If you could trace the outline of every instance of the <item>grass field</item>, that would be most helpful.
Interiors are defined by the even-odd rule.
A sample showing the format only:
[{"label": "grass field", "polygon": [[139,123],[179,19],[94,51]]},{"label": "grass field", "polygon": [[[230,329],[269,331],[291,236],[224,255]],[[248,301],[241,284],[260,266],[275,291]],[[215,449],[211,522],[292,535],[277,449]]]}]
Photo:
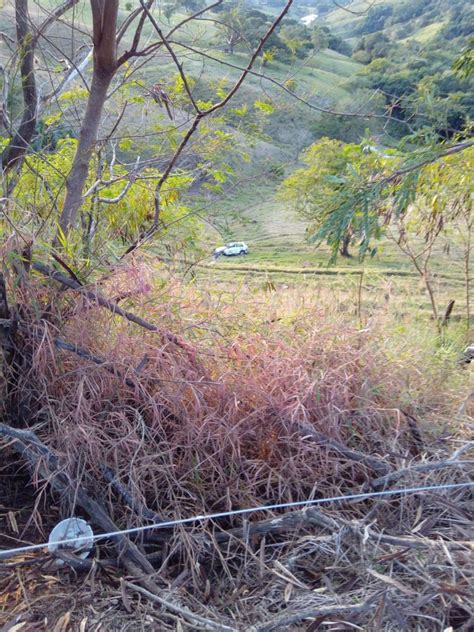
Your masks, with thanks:
[{"label": "grass field", "polygon": [[[366,309],[371,313],[379,309],[390,309],[393,315],[402,319],[416,317],[429,318],[431,313],[429,297],[411,263],[399,250],[393,241],[384,238],[378,245],[378,254],[372,259],[359,260],[356,246],[350,259],[340,257],[336,265],[329,265],[330,252],[328,248],[307,243],[305,239],[306,224],[293,211],[275,197],[276,183],[271,182],[264,184],[243,184],[235,195],[214,205],[213,213],[219,220],[220,233],[212,231],[208,238],[208,252],[225,241],[244,240],[251,250],[247,256],[233,257],[220,257],[216,262],[209,258],[194,268],[196,280],[205,284],[211,283],[223,289],[229,286],[237,288],[247,287],[252,291],[267,290],[292,295],[300,289],[310,296],[316,293],[340,309],[356,313],[360,293]],[[456,301],[454,319],[462,318],[465,304],[462,263],[453,237],[449,256],[444,249],[445,244],[440,244],[433,259],[433,282],[442,310],[452,298]]]},{"label": "grass field", "polygon": [[438,22],[435,22],[419,29],[412,34],[408,37],[402,40],[400,40],[401,42],[414,41],[424,44],[430,41],[434,37],[435,37],[445,24],[442,20]]}]

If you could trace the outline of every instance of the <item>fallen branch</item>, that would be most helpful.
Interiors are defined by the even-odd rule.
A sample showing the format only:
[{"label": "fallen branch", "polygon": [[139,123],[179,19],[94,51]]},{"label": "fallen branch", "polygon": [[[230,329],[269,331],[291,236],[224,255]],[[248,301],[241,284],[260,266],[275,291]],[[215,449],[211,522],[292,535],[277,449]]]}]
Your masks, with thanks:
[{"label": "fallen branch", "polygon": [[350,448],[320,432],[317,431],[309,425],[302,422],[298,422],[293,426],[296,426],[298,433],[303,435],[303,437],[337,452],[349,460],[359,463],[367,467],[380,474],[387,475],[391,470],[390,465],[385,461]]},{"label": "fallen branch", "polygon": [[437,540],[430,539],[422,537],[419,538],[410,536],[394,536],[378,533],[369,528],[364,525],[364,533],[368,535],[368,539],[393,546],[400,546],[406,548],[412,548],[419,549],[423,548],[448,549],[453,549],[474,550],[474,542],[465,540],[459,541],[452,541],[441,538]]},{"label": "fallen branch", "polygon": [[90,361],[95,364],[104,368],[109,372],[118,377],[123,378],[127,385],[133,387],[134,383],[133,381],[123,377],[121,372],[113,366],[109,364],[107,360],[98,356],[94,355],[85,349],[74,344],[66,342],[60,338],[56,337],[53,340],[54,345],[59,349],[69,351],[82,358]]},{"label": "fallen branch", "polygon": [[75,571],[80,572],[90,572],[94,566],[101,568],[119,568],[119,560],[110,558],[105,560],[87,559],[82,559],[69,550],[56,550],[53,555],[57,559],[62,561]]},{"label": "fallen branch", "polygon": [[102,468],[103,475],[117,493],[123,498],[126,503],[134,512],[137,515],[158,524],[163,521],[163,518],[143,504],[135,500],[131,492],[121,483],[117,479],[116,475],[110,467],[103,465]]},{"label": "fallen branch", "polygon": [[273,630],[283,630],[290,626],[308,619],[320,618],[319,623],[330,617],[343,617],[351,614],[351,616],[364,614],[371,609],[382,594],[381,592],[377,592],[361,604],[355,605],[348,605],[321,607],[315,606],[314,607],[300,608],[291,611],[287,611],[283,614],[265,623],[250,628],[250,632],[269,632]]},{"label": "fallen branch", "polygon": [[451,467],[457,467],[474,466],[474,460],[467,460],[461,461],[448,459],[444,461],[433,462],[421,464],[395,471],[371,481],[365,488],[377,489],[384,488],[394,483],[403,477],[411,474],[435,471]]},{"label": "fallen branch", "polygon": [[43,264],[36,262],[32,264],[33,269],[44,276],[54,280],[69,288],[77,291],[100,306],[106,308],[115,315],[117,315],[149,331],[156,332],[164,339],[185,350],[195,363],[194,353],[189,344],[178,336],[155,325],[136,315],[123,309],[115,303],[109,300],[99,293],[88,289],[72,279],[67,277],[55,270],[49,268]]},{"label": "fallen branch", "polygon": [[168,600],[167,598],[150,591],[129,581],[124,581],[124,584],[129,588],[143,595],[152,601],[160,605],[183,618],[194,626],[199,626],[200,629],[208,630],[214,632],[237,632],[237,629],[224,624],[221,622],[217,623],[193,612],[186,607],[177,605],[173,602]]},{"label": "fallen branch", "polygon": [[[0,436],[8,437],[12,439],[15,448],[28,463],[32,469],[38,472],[51,486],[54,491],[68,498],[72,505],[77,503],[89,516],[90,520],[104,531],[108,533],[118,531],[117,526],[98,502],[89,496],[81,486],[72,487],[65,474],[60,471],[57,457],[33,432],[13,428],[0,422]],[[147,588],[134,587],[152,600],[160,603],[171,611],[179,613],[188,620],[209,626],[205,629],[213,631],[236,632],[233,628],[214,623],[194,614],[176,600],[176,597],[169,592],[164,593],[150,578],[155,572],[154,568],[137,546],[124,535],[119,534],[109,537],[114,541],[118,556],[117,563],[122,564],[130,575],[134,576]],[[84,564],[79,562],[80,570],[87,570],[88,562]]]},{"label": "fallen branch", "polygon": [[418,457],[424,449],[424,444],[423,439],[418,422],[414,416],[403,410],[401,412],[403,413],[406,419],[408,428],[413,441],[413,451]]},{"label": "fallen branch", "polygon": [[[48,481],[54,491],[68,498],[72,505],[77,504],[89,515],[91,521],[106,532],[118,531],[118,527],[112,520],[101,505],[88,494],[79,484],[73,489],[67,477],[60,469],[57,456],[31,431],[14,428],[0,422],[0,435],[12,439],[14,447],[27,462],[33,470],[38,472],[44,480]],[[110,538],[114,540],[119,554],[128,570],[134,574],[137,572],[150,574],[155,571],[144,555],[139,551],[138,547],[125,536],[120,534]]]},{"label": "fallen branch", "polygon": [[247,524],[245,528],[237,528],[224,531],[215,534],[215,540],[219,543],[224,543],[232,538],[241,539],[258,535],[264,536],[265,535],[283,533],[290,530],[295,530],[303,528],[315,527],[315,526],[331,530],[339,529],[339,525],[336,520],[324,515],[321,511],[312,507],[309,507],[298,511],[294,511],[269,519],[255,522]]}]

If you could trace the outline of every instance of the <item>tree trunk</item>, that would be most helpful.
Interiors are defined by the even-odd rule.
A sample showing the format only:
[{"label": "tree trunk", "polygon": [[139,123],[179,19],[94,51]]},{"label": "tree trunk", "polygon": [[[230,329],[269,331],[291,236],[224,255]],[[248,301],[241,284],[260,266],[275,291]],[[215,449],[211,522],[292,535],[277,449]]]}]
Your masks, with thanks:
[{"label": "tree trunk", "polygon": [[28,0],[16,0],[15,7],[15,14],[17,38],[17,42],[20,58],[20,70],[22,85],[24,107],[22,119],[17,131],[12,139],[3,152],[1,158],[4,171],[10,169],[22,158],[32,139],[36,125],[38,97],[34,69],[34,58],[35,42],[30,30],[30,21],[28,7]]},{"label": "tree trunk", "polygon": [[66,182],[66,196],[59,224],[62,232],[65,236],[76,222],[78,211],[82,203],[82,194],[86,181],[90,162],[97,139],[98,130],[108,90],[114,73],[110,74],[97,73],[94,71],[87,107],[79,137],[78,145],[71,169]]},{"label": "tree trunk", "polygon": [[109,86],[117,70],[117,41],[116,37],[118,6],[118,0],[91,0],[93,24],[94,60],[93,77],[89,97],[79,137],[78,145],[71,169],[66,182],[66,196],[59,223],[62,233],[66,236],[71,228],[75,226],[79,209],[82,203],[82,194],[86,181],[90,162],[97,139],[98,130]]},{"label": "tree trunk", "polygon": [[43,23],[35,28],[35,35],[31,31],[30,26],[32,22],[29,15],[28,0],[15,0],[15,16],[17,39],[17,48],[19,56],[24,108],[21,122],[15,134],[1,155],[1,161],[4,170],[9,170],[17,164],[27,151],[33,137],[37,122],[39,105],[34,66],[34,58],[36,46],[39,39],[64,13],[77,4],[79,0],[67,0],[49,14]]},{"label": "tree trunk", "polygon": [[349,235],[345,235],[342,240],[341,243],[340,252],[341,256],[346,257],[351,257],[351,255],[349,251],[350,242],[351,240],[351,236]]}]

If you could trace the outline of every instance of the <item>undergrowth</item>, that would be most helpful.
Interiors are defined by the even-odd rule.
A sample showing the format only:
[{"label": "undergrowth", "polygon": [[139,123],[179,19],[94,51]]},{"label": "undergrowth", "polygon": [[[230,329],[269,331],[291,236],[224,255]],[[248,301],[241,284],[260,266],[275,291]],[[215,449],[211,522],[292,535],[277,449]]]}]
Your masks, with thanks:
[{"label": "undergrowth", "polygon": [[[156,289],[152,270],[143,266],[120,270],[101,284],[111,298],[126,297],[119,303],[147,314],[147,319],[180,336],[178,344],[155,332],[148,332],[115,316],[71,291],[51,290],[37,280],[24,295],[21,331],[31,362],[16,394],[10,393],[20,415],[28,409],[30,418],[17,420],[28,425],[41,423],[40,435],[58,452],[72,480],[81,482],[86,472],[94,492],[106,497],[113,512],[119,511],[104,483],[101,468],[106,466],[148,506],[170,519],[205,511],[216,511],[268,502],[303,500],[313,495],[338,493],[367,477],[365,469],[354,464],[342,471],[335,455],[303,437],[299,428],[303,423],[355,449],[390,461],[407,457],[414,448],[405,415],[415,415],[430,441],[447,429],[461,394],[458,389],[465,375],[456,369],[453,354],[439,354],[429,338],[409,336],[403,343],[401,335],[388,338],[386,317],[361,331],[343,316],[328,318],[325,309],[314,305],[296,306],[279,318],[277,305],[271,306],[272,298],[258,302],[251,296],[220,302],[210,295],[174,282]],[[57,336],[105,361],[101,366],[55,345]],[[125,523],[133,516],[115,515]]]},{"label": "undergrowth", "polygon": [[[154,520],[169,520],[201,514],[275,503],[298,501],[360,491],[375,476],[368,463],[342,458],[338,451],[313,439],[315,432],[399,470],[422,453],[437,454],[468,418],[455,415],[467,390],[467,374],[457,367],[455,350],[447,345],[442,353],[430,333],[398,331],[384,310],[362,328],[345,314],[328,314],[325,304],[302,298],[280,303],[276,292],[259,299],[251,293],[213,295],[175,281],[157,279],[155,269],[139,264],[118,270],[97,285],[103,294],[160,326],[160,332],[150,332],[108,312],[76,291],[53,288],[38,277],[14,292],[21,307],[18,335],[23,348],[22,373],[15,392],[4,392],[2,418],[33,430],[57,456],[61,472],[66,473],[72,487],[81,486],[101,502],[119,527],[136,526]],[[192,575],[195,596],[205,591],[198,564],[204,541],[192,536],[241,526],[241,517],[215,524],[204,522],[189,529],[177,529],[168,544]],[[236,574],[256,571],[248,558],[214,561],[222,593],[233,595]],[[380,526],[392,530],[398,505],[394,500],[375,512]],[[364,518],[372,505],[370,501],[351,506],[351,518]],[[140,540],[149,553],[161,538]],[[64,501],[61,515],[81,513]],[[61,340],[74,346],[75,353],[60,346]],[[416,510],[408,502],[407,517]],[[267,518],[264,511],[254,517]]]}]

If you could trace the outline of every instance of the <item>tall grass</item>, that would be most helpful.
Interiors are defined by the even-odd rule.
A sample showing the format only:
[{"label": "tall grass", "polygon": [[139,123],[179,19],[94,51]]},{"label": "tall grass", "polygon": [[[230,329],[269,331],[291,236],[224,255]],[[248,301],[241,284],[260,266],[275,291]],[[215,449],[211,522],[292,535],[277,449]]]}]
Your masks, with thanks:
[{"label": "tall grass", "polygon": [[[101,284],[102,291],[179,336],[180,344],[119,319],[86,299],[33,282],[24,294],[21,333],[29,366],[18,386],[17,400],[25,425],[36,426],[38,434],[60,456],[60,463],[73,485],[81,483],[102,500],[120,525],[137,524],[136,508],[145,506],[167,519],[270,502],[285,502],[338,493],[368,481],[373,474],[366,466],[352,462],[307,437],[308,428],[396,466],[412,458],[414,448],[405,413],[416,416],[428,444],[441,432],[458,404],[462,374],[456,370],[452,354],[436,352],[429,335],[392,333],[386,312],[374,317],[371,326],[361,331],[346,314],[328,313],[319,294],[318,303],[294,292],[281,302],[277,292],[257,297],[243,288],[240,294],[213,295],[175,281],[157,281],[156,270],[137,265],[118,270]],[[102,366],[56,346],[57,336],[105,360]],[[106,479],[105,471],[113,472],[116,480],[134,496],[135,508],[117,498],[117,489]]]}]

